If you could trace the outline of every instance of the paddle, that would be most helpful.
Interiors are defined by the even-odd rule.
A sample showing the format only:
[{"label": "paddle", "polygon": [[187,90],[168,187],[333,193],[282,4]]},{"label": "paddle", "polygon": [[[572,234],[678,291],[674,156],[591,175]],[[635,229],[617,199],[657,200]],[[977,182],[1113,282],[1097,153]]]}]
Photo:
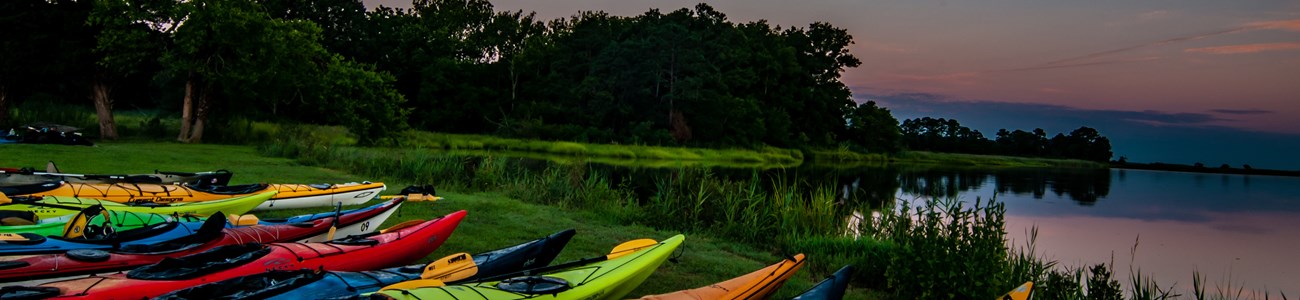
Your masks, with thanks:
[{"label": "paddle", "polygon": [[[469,255],[465,254],[463,259],[459,258],[460,254],[455,254],[431,263],[421,275],[421,279],[402,282],[384,287],[380,290],[407,289],[427,287],[445,286],[444,281],[453,281],[467,278],[477,272],[477,267]],[[476,281],[483,282],[525,275],[537,274],[613,259],[618,258],[651,246],[657,245],[658,242],[652,239],[636,239],[616,245],[607,255],[581,259],[575,261],[554,265],[525,270],[480,279]],[[444,267],[431,269],[436,264],[442,265]],[[475,273],[465,274],[471,267]]]},{"label": "paddle", "polygon": [[342,202],[337,202],[336,207],[335,216],[332,223],[327,235],[327,240],[333,240],[338,226],[340,222],[340,217]]}]

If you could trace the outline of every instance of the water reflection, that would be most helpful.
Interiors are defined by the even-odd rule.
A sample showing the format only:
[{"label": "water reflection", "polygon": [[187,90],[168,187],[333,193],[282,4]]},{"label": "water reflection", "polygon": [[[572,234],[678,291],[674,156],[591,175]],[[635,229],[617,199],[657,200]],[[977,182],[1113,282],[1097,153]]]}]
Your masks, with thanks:
[{"label": "water reflection", "polygon": [[[1189,286],[1192,270],[1200,270],[1212,285],[1230,274],[1234,285],[1250,290],[1281,290],[1293,295],[1300,292],[1300,178],[1292,177],[1232,175],[1131,170],[1027,168],[960,168],[933,166],[889,165],[849,168],[806,166],[790,168],[739,168],[731,166],[673,166],[666,164],[650,166],[606,165],[595,163],[581,166],[609,175],[613,184],[631,189],[643,197],[655,193],[655,179],[676,176],[684,169],[705,170],[715,176],[737,180],[760,180],[763,187],[794,184],[805,192],[828,187],[837,191],[843,217],[850,222],[862,222],[892,208],[898,200],[922,199],[936,196],[970,200],[993,197],[1007,204],[1007,236],[1022,243],[1029,228],[1038,227],[1037,250],[1067,267],[1115,262],[1116,279],[1127,280],[1130,266],[1152,276],[1164,286],[1177,283],[1180,290]],[[1130,250],[1139,243],[1136,255]]]}]

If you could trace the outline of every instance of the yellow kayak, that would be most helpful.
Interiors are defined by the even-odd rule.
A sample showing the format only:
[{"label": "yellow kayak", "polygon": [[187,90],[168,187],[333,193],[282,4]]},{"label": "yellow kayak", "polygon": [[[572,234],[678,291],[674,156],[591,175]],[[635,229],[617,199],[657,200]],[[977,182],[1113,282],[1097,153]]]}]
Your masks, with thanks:
[{"label": "yellow kayak", "polygon": [[70,183],[64,182],[14,188],[10,189],[28,196],[56,196],[99,199],[122,203],[141,202],[166,203],[211,201],[251,195],[274,191],[279,193],[256,209],[284,209],[318,207],[329,207],[337,204],[348,205],[361,204],[375,197],[386,188],[384,184],[367,182],[340,184],[255,184],[231,186],[197,186],[170,184],[142,183]]}]

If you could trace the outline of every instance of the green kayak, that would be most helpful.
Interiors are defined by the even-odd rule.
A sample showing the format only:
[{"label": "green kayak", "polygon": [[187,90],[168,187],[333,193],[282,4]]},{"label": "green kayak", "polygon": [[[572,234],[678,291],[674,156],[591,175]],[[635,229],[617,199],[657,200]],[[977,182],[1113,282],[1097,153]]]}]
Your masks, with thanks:
[{"label": "green kayak", "polygon": [[650,241],[647,245],[633,249],[624,254],[611,253],[606,260],[605,256],[501,276],[496,279],[488,278],[481,282],[455,285],[439,285],[435,283],[423,286],[409,282],[400,285],[402,289],[388,289],[369,295],[369,299],[454,299],[463,300],[536,299],[558,300],[571,299],[579,300],[621,299],[647,279],[671,254],[686,238],[682,235],[677,235],[661,242]]},{"label": "green kayak", "polygon": [[145,202],[141,203],[121,203],[96,199],[55,196],[35,197],[10,197],[8,203],[0,201],[0,216],[13,217],[23,217],[28,214],[35,217],[28,220],[34,224],[44,223],[42,221],[76,214],[84,208],[96,205],[102,205],[106,210],[114,212],[128,212],[146,214],[207,216],[217,212],[228,214],[243,214],[255,208],[275,195],[276,191],[272,191],[247,196],[211,201],[162,204]]},{"label": "green kayak", "polygon": [[[67,215],[48,219],[42,219],[38,223],[27,225],[31,221],[25,216],[16,216],[10,211],[0,211],[0,233],[31,233],[46,236],[63,236],[66,225],[78,214]],[[111,224],[116,231],[123,231],[171,221],[176,217],[149,213],[145,213],[110,211],[103,211],[101,206],[86,209],[95,211],[89,213],[90,217],[86,224],[95,224],[102,227],[104,223]],[[202,221],[203,218],[190,215],[179,216],[179,221],[183,222]],[[106,214],[108,223],[105,221]]]}]

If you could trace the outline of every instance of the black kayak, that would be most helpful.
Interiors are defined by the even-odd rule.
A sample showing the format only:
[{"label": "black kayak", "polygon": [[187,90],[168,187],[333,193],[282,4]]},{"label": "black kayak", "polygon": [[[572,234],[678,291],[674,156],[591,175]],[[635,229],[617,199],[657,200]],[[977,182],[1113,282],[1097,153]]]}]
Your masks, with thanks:
[{"label": "black kayak", "polygon": [[793,300],[839,300],[843,298],[846,289],[851,277],[852,270],[851,266],[846,265],[822,281],[803,293],[793,298]]},{"label": "black kayak", "polygon": [[136,183],[185,184],[195,186],[224,186],[228,184],[232,175],[231,171],[223,170],[200,172],[184,172],[156,171],[152,174],[83,174],[61,173],[56,171],[50,172],[42,172],[29,168],[0,168],[0,187],[8,187],[34,185],[62,182],[81,183]]},{"label": "black kayak", "polygon": [[[274,271],[206,284],[165,294],[153,299],[326,299],[353,296],[364,293],[375,292],[386,286],[405,281],[420,279],[426,265],[418,264],[372,271],[358,272],[343,272],[311,270]],[[468,282],[483,278],[549,265],[575,234],[575,230],[569,229],[546,237],[506,248],[470,255],[478,270],[474,275],[454,282]]]}]

